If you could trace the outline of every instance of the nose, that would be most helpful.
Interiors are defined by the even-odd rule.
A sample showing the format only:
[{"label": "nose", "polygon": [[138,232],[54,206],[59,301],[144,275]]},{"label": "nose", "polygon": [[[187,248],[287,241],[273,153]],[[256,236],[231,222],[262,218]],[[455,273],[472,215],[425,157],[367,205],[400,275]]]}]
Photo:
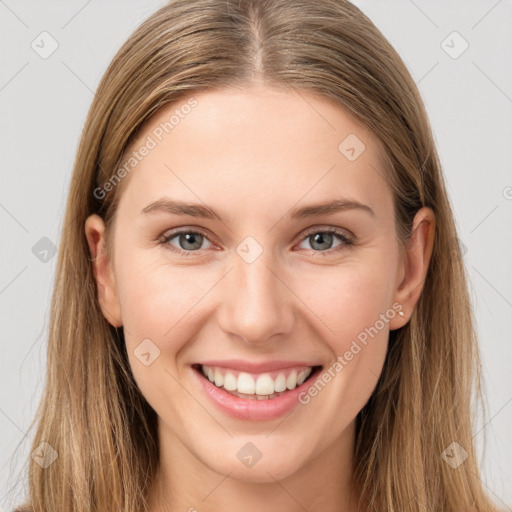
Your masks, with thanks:
[{"label": "nose", "polygon": [[279,269],[272,262],[270,251],[264,251],[257,260],[250,263],[245,261],[236,254],[234,256],[234,267],[226,278],[222,291],[224,295],[218,313],[220,326],[227,334],[237,336],[252,345],[265,345],[275,340],[276,335],[283,336],[290,332],[293,326],[295,315],[293,299],[295,296],[286,281],[286,273]]}]

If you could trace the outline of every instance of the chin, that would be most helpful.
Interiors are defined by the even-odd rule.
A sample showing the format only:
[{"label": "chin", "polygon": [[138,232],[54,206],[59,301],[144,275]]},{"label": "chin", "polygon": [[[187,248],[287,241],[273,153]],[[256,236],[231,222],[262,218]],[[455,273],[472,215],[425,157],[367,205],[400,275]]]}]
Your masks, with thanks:
[{"label": "chin", "polygon": [[290,443],[284,443],[276,438],[277,443],[275,447],[268,439],[263,439],[259,443],[256,437],[253,441],[242,442],[238,440],[234,449],[227,448],[219,453],[212,453],[209,461],[203,458],[203,463],[219,474],[227,475],[236,480],[253,483],[270,483],[285,479],[300,470],[307,462],[304,457],[305,454],[302,449],[303,443],[298,443],[295,453],[291,450]]}]

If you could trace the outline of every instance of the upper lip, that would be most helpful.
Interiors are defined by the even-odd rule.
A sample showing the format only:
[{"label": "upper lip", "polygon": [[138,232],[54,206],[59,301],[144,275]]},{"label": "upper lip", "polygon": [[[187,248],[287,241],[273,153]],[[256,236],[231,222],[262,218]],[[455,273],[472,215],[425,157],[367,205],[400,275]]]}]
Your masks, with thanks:
[{"label": "upper lip", "polygon": [[228,368],[239,371],[251,373],[261,373],[296,367],[310,367],[321,366],[320,363],[314,363],[306,361],[286,360],[278,360],[256,363],[238,359],[231,359],[229,360],[210,360],[197,363],[199,365],[204,365],[212,367],[219,367]]}]

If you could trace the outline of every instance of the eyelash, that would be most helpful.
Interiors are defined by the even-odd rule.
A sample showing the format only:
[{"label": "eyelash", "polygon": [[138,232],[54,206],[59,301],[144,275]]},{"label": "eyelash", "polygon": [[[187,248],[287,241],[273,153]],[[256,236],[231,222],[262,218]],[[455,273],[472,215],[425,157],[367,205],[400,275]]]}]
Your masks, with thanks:
[{"label": "eyelash", "polygon": [[[337,229],[328,229],[324,230],[317,228],[318,229],[313,229],[307,232],[301,240],[301,242],[305,240],[311,235],[320,233],[323,234],[332,234],[337,236],[343,243],[336,248],[323,251],[319,251],[309,250],[314,253],[322,255],[324,257],[348,248],[354,245],[354,240],[342,231]],[[159,243],[163,245],[166,244],[171,251],[184,256],[190,256],[199,252],[199,250],[191,251],[185,251],[169,244],[170,240],[181,234],[200,234],[209,240],[208,235],[200,230],[180,229],[163,236],[159,239]]]}]

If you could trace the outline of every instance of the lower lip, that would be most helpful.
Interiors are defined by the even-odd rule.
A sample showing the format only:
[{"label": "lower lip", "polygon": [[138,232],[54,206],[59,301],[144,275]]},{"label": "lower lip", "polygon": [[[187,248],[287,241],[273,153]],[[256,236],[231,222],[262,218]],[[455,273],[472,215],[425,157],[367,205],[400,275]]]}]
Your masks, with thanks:
[{"label": "lower lip", "polygon": [[298,387],[272,399],[266,399],[262,400],[254,399],[246,399],[235,396],[229,393],[225,390],[216,386],[201,374],[199,370],[193,369],[193,373],[197,376],[204,390],[213,402],[221,411],[230,416],[239,419],[255,421],[260,421],[276,419],[287,413],[300,404],[298,397],[301,392],[309,388],[320,372],[322,368],[317,368],[307,380]]}]

